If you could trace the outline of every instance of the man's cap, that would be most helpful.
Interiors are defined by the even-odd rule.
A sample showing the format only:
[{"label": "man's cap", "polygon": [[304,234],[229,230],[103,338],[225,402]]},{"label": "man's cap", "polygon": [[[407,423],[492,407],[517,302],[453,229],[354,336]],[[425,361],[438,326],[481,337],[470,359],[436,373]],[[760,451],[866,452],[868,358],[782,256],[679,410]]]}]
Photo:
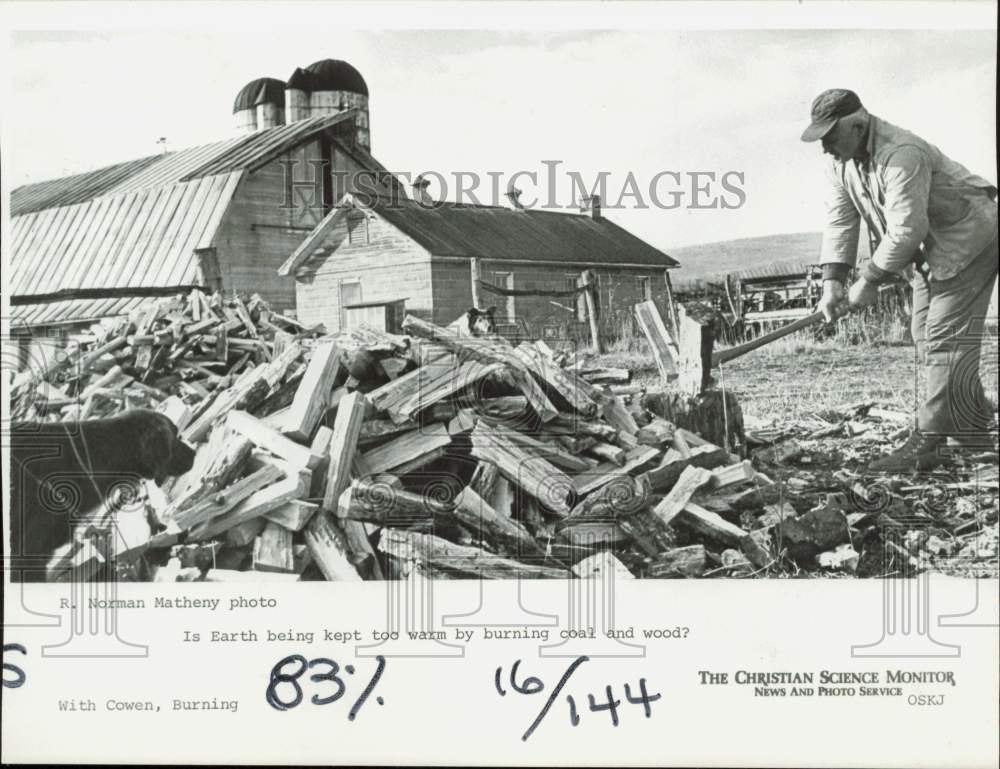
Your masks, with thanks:
[{"label": "man's cap", "polygon": [[839,118],[852,114],[862,108],[862,104],[857,94],[847,89],[829,89],[820,94],[812,103],[811,114],[812,122],[805,130],[801,137],[802,141],[809,142],[816,141],[823,138],[833,127]]}]

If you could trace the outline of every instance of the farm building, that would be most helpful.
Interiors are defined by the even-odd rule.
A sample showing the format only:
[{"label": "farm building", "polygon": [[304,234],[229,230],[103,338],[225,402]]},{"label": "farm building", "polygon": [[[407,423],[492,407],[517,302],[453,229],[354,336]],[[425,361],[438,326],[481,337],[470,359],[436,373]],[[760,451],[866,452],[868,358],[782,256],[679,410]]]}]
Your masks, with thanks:
[{"label": "farm building", "polygon": [[15,188],[11,195],[10,279],[13,335],[60,345],[66,336],[101,318],[128,313],[150,296],[188,290],[193,286],[250,293],[258,292],[277,309],[294,309],[295,291],[292,279],[279,276],[276,269],[351,186],[358,174],[367,175],[367,185],[392,184],[391,177],[369,154],[368,89],[357,70],[344,62],[325,60],[295,71],[287,84],[271,77],[251,81],[237,94],[233,107],[237,136],[219,142],[130,161],[84,173]]},{"label": "farm building", "polygon": [[577,338],[587,329],[584,302],[579,290],[585,269],[593,273],[599,311],[606,315],[623,308],[630,315],[633,304],[652,298],[664,309],[670,301],[666,269],[677,266],[677,261],[603,217],[596,196],[580,214],[521,209],[515,203],[511,207],[419,202],[419,198],[397,198],[347,195],[298,247],[279,272],[295,278],[298,319],[308,324],[320,322],[334,332],[349,324],[352,309],[382,303],[390,306],[404,299],[407,312],[437,324],[447,324],[473,306],[496,306],[497,320],[515,332],[538,338]]},{"label": "farm building", "polygon": [[[426,207],[406,198],[411,193],[370,154],[368,87],[358,71],[343,61],[324,60],[294,72],[287,81],[259,77],[238,91],[233,106],[236,136],[213,144],[152,156],[72,176],[23,186],[12,191],[12,329],[25,350],[38,343],[59,345],[98,319],[128,313],[149,297],[200,288],[259,294],[279,311],[296,311],[305,322],[322,321],[334,332],[350,321],[406,311],[439,322],[450,321],[473,303],[472,263],[479,267],[483,284],[517,292],[550,291],[550,296],[499,295],[476,297],[483,305],[496,304],[505,321],[545,329],[550,337],[584,325],[582,295],[552,296],[552,290],[577,290],[583,269],[594,270],[599,308],[606,315],[645,298],[664,300],[669,291],[665,271],[677,262],[601,216],[599,201],[581,215],[521,210],[514,198],[510,208],[445,204]],[[354,200],[359,187],[378,198],[366,206]],[[352,201],[346,210],[334,207],[341,200]]]}]

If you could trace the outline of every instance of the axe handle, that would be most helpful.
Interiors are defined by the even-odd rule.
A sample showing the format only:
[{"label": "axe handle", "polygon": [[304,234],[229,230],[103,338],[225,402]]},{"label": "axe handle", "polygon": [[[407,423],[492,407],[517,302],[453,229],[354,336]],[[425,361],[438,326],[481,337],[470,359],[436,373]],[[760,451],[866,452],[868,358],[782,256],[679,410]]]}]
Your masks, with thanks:
[{"label": "axe handle", "polygon": [[821,311],[816,312],[743,344],[717,352],[712,355],[711,363],[713,368],[719,364],[727,362],[797,331],[824,321],[824,317]]}]

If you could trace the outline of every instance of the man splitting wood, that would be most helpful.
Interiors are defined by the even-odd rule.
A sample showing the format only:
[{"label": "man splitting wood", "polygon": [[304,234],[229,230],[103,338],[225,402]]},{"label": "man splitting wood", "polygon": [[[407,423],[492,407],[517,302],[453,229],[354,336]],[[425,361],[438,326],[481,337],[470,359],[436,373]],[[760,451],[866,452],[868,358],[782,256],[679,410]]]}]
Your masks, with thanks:
[{"label": "man splitting wood", "polygon": [[[824,152],[833,156],[828,168],[829,194],[821,254],[823,293],[818,307],[828,322],[874,303],[880,286],[901,274],[913,276],[912,335],[926,375],[926,395],[919,407],[915,430],[900,449],[869,464],[870,471],[895,472],[930,469],[944,461],[944,446],[971,447],[988,443],[993,419],[979,374],[980,352],[986,314],[998,272],[997,188],[949,158],[928,142],[867,112],[854,91],[833,88],[820,94],[812,104],[811,123],[802,135],[803,142],[821,141]],[[872,257],[848,291],[843,284],[855,263],[862,217],[872,240]]]}]

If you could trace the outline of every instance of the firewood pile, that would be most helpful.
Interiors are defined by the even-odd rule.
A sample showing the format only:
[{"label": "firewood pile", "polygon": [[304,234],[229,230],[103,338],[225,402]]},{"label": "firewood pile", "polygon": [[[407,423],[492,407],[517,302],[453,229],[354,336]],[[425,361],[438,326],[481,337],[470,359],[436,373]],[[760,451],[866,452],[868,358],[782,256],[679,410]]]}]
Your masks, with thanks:
[{"label": "firewood pile", "polygon": [[[760,497],[770,510],[781,504],[786,528],[791,524],[792,531],[783,533],[786,556],[799,554],[795,540],[802,535],[799,526],[809,516],[814,536],[810,547],[828,551],[816,556],[820,565],[828,569],[863,577],[910,576],[927,570],[956,576],[996,577],[998,573],[998,515],[1000,492],[995,434],[970,441],[961,450],[942,448],[947,460],[941,467],[918,474],[872,475],[865,470],[867,463],[899,444],[910,432],[914,416],[873,402],[859,402],[813,415],[810,420],[777,420],[747,425],[747,437],[755,465],[777,482]],[[826,528],[817,524],[826,518],[831,524]],[[713,508],[726,516],[725,505]]]},{"label": "firewood pile", "polygon": [[798,489],[786,474],[788,458],[766,454],[778,448],[773,429],[757,465],[644,409],[639,392],[628,387],[628,371],[591,368],[536,341],[514,345],[502,339],[472,337],[407,316],[402,337],[363,327],[334,336],[274,312],[257,295],[245,300],[194,293],[151,303],[77,341],[61,357],[31,366],[12,382],[12,412],[24,419],[74,420],[105,417],[133,407],[155,408],[168,416],[197,451],[192,471],[159,487],[147,480],[134,498],[108,501],[49,566],[50,580],[106,578],[112,562],[119,579],[143,581],[232,581],[405,579],[417,575],[436,578],[576,578],[612,572],[625,577],[763,576],[804,571],[855,572],[874,531],[884,531],[894,510],[858,512],[848,484],[828,481],[817,498],[814,478]]}]

